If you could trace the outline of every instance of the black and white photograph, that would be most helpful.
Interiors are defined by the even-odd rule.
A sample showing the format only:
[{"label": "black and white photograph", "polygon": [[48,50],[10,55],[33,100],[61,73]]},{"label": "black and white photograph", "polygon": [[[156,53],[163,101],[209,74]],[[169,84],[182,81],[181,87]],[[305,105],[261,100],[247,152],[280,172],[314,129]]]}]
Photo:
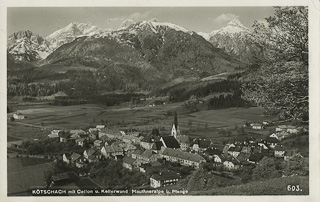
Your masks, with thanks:
[{"label": "black and white photograph", "polygon": [[299,4],[256,4],[217,5],[207,2],[207,6],[191,1],[187,4],[148,4],[144,2],[117,4],[59,4],[49,0],[47,5],[34,3],[2,7],[5,12],[5,32],[1,33],[2,57],[3,86],[1,90],[2,108],[6,107],[6,114],[2,114],[2,125],[3,159],[7,161],[3,166],[5,190],[0,190],[9,200],[18,197],[39,197],[56,196],[75,197],[92,196],[104,198],[130,196],[213,196],[272,196],[277,197],[294,196],[293,200],[306,201],[316,201],[319,197],[315,191],[319,186],[319,60],[319,31],[319,1],[303,1]]}]

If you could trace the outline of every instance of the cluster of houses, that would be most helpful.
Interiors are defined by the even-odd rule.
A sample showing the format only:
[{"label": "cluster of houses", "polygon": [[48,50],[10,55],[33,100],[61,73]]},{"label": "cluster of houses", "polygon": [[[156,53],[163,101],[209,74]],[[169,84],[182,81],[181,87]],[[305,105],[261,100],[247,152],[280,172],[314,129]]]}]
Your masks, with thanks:
[{"label": "cluster of houses", "polygon": [[121,159],[124,167],[132,171],[139,171],[143,173],[149,172],[153,173],[150,178],[150,186],[154,188],[170,185],[177,183],[179,179],[179,174],[163,169],[165,166],[158,161],[160,159],[196,169],[200,168],[202,163],[209,161],[216,167],[221,167],[226,170],[236,170],[245,165],[252,164],[256,164],[265,156],[271,156],[287,159],[285,147],[279,144],[284,132],[289,133],[296,133],[292,127],[279,126],[280,129],[266,138],[258,140],[244,136],[238,136],[229,143],[225,145],[214,145],[211,140],[195,138],[191,138],[181,134],[176,113],[170,135],[142,135],[138,132],[113,131],[108,129],[103,125],[98,125],[94,128],[90,128],[87,132],[83,130],[73,130],[69,131],[53,130],[48,136],[51,138],[59,138],[60,142],[74,141],[76,145],[84,147],[83,153],[64,153],[62,158],[65,163],[78,168],[82,168],[86,166],[90,163],[98,162],[103,159],[111,158],[116,160]]}]

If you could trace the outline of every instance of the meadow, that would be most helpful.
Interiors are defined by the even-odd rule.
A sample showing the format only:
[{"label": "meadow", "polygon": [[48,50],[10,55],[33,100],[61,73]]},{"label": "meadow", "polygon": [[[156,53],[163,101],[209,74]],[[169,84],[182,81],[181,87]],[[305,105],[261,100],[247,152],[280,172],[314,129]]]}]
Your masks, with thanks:
[{"label": "meadow", "polygon": [[[262,121],[266,119],[262,115],[263,110],[257,107],[245,108],[234,108],[214,110],[205,110],[191,113],[181,107],[181,103],[173,103],[169,104],[154,106],[155,107],[145,106],[135,107],[131,108],[127,106],[119,106],[107,107],[89,104],[84,105],[62,106],[56,106],[40,104],[36,106],[32,105],[26,105],[18,110],[28,118],[23,120],[8,121],[8,133],[9,139],[19,138],[24,139],[36,139],[49,134],[52,129],[64,129],[69,130],[82,128],[85,129],[101,124],[106,125],[110,128],[125,129],[136,129],[142,131],[149,132],[155,127],[168,132],[168,134],[171,129],[174,117],[174,111],[178,112],[178,119],[181,131],[197,136],[209,138],[215,136],[217,130],[228,128],[241,127],[247,121]],[[12,116],[12,112],[8,117]]]},{"label": "meadow", "polygon": [[8,195],[16,195],[20,193],[26,194],[29,190],[39,188],[43,188],[46,186],[44,178],[44,172],[53,169],[53,165],[45,159],[21,158],[7,158],[7,169]]}]

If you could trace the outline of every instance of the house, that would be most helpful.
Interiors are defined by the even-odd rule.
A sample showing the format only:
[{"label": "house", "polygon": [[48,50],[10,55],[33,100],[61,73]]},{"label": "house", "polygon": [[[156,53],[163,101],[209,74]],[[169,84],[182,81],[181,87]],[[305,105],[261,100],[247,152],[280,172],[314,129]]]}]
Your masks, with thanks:
[{"label": "house", "polygon": [[81,155],[77,153],[73,152],[75,153],[72,153],[71,158],[71,164],[73,164],[78,161],[81,157]]},{"label": "house", "polygon": [[251,146],[247,145],[246,146],[242,146],[240,153],[243,153],[248,154],[252,153],[252,149]]},{"label": "house", "polygon": [[156,161],[161,157],[159,156],[161,155],[157,154],[151,150],[145,150],[141,155],[137,155],[137,158],[139,165],[144,164],[145,164]]},{"label": "house", "polygon": [[228,154],[234,157],[237,157],[240,153],[242,149],[242,147],[238,146],[234,147],[230,147],[228,151]]},{"label": "house", "polygon": [[190,146],[193,151],[200,153],[204,152],[205,150],[209,148],[212,143],[210,140],[202,139],[195,138],[191,143]]},{"label": "house", "polygon": [[70,136],[70,140],[71,139],[75,140],[81,137],[79,134],[73,134]]},{"label": "house", "polygon": [[213,158],[214,165],[219,165],[223,163],[227,158],[227,155],[226,155],[222,153],[222,154],[219,155],[217,154],[214,155]]},{"label": "house", "polygon": [[141,136],[140,135],[140,133],[138,132],[127,132],[126,134],[130,136],[137,137]]},{"label": "house", "polygon": [[85,139],[83,138],[77,138],[75,141],[76,145],[83,147],[84,145],[84,143]]},{"label": "house", "polygon": [[277,134],[273,133],[270,135],[269,136],[269,137],[278,139],[279,141],[279,138]]},{"label": "house", "polygon": [[265,129],[265,126],[262,124],[254,123],[256,124],[252,124],[252,129],[256,130],[260,130]]},{"label": "house", "polygon": [[198,154],[194,154],[175,149],[167,148],[163,148],[161,154],[162,158],[163,158],[167,161],[173,162],[177,162],[182,165],[187,166],[191,166],[195,168],[199,168],[201,163],[206,161],[203,157]]},{"label": "house", "polygon": [[50,139],[55,138],[59,138],[59,135],[57,134],[49,134],[48,136]]},{"label": "house", "polygon": [[90,149],[86,149],[83,154],[84,158],[88,160],[89,163],[93,162],[97,162],[101,159],[101,155],[99,151],[92,148],[88,148]]},{"label": "house", "polygon": [[183,151],[185,151],[190,147],[191,141],[190,137],[188,136],[183,135],[179,135],[178,137],[177,135],[177,141],[178,141],[180,145],[180,149]]},{"label": "house", "polygon": [[233,141],[234,145],[248,145],[249,141],[249,139],[243,134],[241,135],[239,135],[233,138]]},{"label": "house", "polygon": [[223,167],[228,170],[238,170],[241,166],[241,164],[239,160],[235,158],[231,157],[233,158],[230,158],[224,161],[223,163]]},{"label": "house", "polygon": [[152,188],[156,188],[163,187],[170,185],[173,185],[177,183],[180,177],[177,173],[170,171],[166,171],[168,172],[161,172],[158,174],[153,174],[150,178],[150,185]]},{"label": "house", "polygon": [[220,150],[216,148],[211,147],[209,148],[204,152],[206,156],[207,155],[209,158],[210,159],[214,159],[215,154],[216,155],[220,155],[222,154],[222,150]]},{"label": "house", "polygon": [[114,142],[112,145],[114,151],[115,152],[111,154],[114,156],[123,156],[124,155],[123,150],[120,146],[115,144]]},{"label": "house", "polygon": [[241,153],[235,158],[242,164],[240,165],[245,165],[249,164],[248,160],[251,154],[249,153]]},{"label": "house", "polygon": [[96,128],[89,128],[88,131],[90,133],[98,133],[100,131]]},{"label": "house", "polygon": [[283,158],[285,155],[285,150],[283,146],[282,145],[278,145],[274,147],[274,157],[281,158]]},{"label": "house", "polygon": [[121,147],[113,144],[111,145],[103,146],[101,149],[101,155],[102,155],[106,158],[111,157],[122,156],[124,155],[123,150]]},{"label": "house", "polygon": [[137,147],[131,144],[125,143],[121,145],[121,147],[123,150],[123,151],[126,155],[130,154],[136,150],[137,150]]},{"label": "house", "polygon": [[84,156],[80,156],[79,158],[75,160],[75,164],[77,168],[82,168],[86,166],[87,164],[87,160]]},{"label": "house", "polygon": [[94,147],[98,148],[102,148],[101,147],[103,144],[104,143],[100,140],[95,140],[94,143]]},{"label": "house", "polygon": [[271,148],[274,148],[276,145],[277,147],[277,145],[279,142],[280,141],[276,138],[271,137],[267,137],[266,140],[267,145]]},{"label": "house", "polygon": [[97,124],[96,129],[101,130],[101,129],[105,129],[105,125],[98,125]]},{"label": "house", "polygon": [[140,138],[136,136],[128,135],[124,135],[122,140],[124,140],[122,141],[128,143],[139,144],[140,142],[140,140],[144,137],[140,137]]},{"label": "house", "polygon": [[180,147],[180,145],[176,138],[173,136],[163,136],[165,137],[161,137],[160,140],[165,148],[179,149]]},{"label": "house", "polygon": [[282,132],[277,132],[276,134],[278,138],[276,138],[280,141],[289,136],[290,134],[286,131],[280,131]]},{"label": "house", "polygon": [[270,121],[263,121],[262,124],[266,126],[270,125]]},{"label": "house", "polygon": [[132,158],[137,159],[139,155],[140,156],[143,152],[142,150],[136,150],[132,152],[131,155]]},{"label": "house", "polygon": [[145,136],[140,142],[140,146],[145,149],[152,149],[153,143],[154,145],[155,139],[153,137],[149,136]]},{"label": "house", "polygon": [[25,119],[25,116],[23,114],[18,112],[19,113],[14,113],[13,116],[14,119],[20,120]]},{"label": "house", "polygon": [[80,129],[78,130],[70,130],[70,134],[73,135],[73,134],[82,135],[86,134],[86,132],[84,130]]},{"label": "house", "polygon": [[51,131],[51,134],[57,134],[58,135],[61,130],[59,130],[55,129]]},{"label": "house", "polygon": [[67,141],[70,136],[70,134],[68,132],[64,131],[60,131],[59,134],[60,142],[65,142],[63,143],[67,142]]},{"label": "house", "polygon": [[291,134],[297,134],[298,132],[298,128],[297,128],[294,126],[288,125],[287,128],[287,132]]},{"label": "house", "polygon": [[108,158],[113,156],[112,155],[114,152],[114,150],[112,146],[110,145],[106,145],[102,147],[101,150],[101,154],[104,158]]},{"label": "house", "polygon": [[123,164],[123,167],[128,169],[132,171],[133,170],[135,165],[136,159],[134,159],[130,157],[125,156],[125,158],[124,156],[122,160]]},{"label": "house", "polygon": [[62,157],[63,162],[64,162],[69,165],[71,161],[71,154],[69,153],[64,153]]}]

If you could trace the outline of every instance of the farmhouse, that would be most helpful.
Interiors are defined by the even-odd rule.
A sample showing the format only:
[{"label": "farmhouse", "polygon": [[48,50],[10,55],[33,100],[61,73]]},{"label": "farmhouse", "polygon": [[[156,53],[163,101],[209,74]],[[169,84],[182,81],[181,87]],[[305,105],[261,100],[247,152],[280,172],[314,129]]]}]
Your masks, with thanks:
[{"label": "farmhouse", "polygon": [[252,129],[257,130],[261,130],[265,128],[266,127],[262,124],[254,123],[256,124],[252,124]]},{"label": "farmhouse", "polygon": [[203,157],[198,154],[194,154],[186,152],[182,152],[184,151],[168,148],[164,148],[161,155],[166,161],[175,162],[177,162],[181,164],[182,165],[195,167],[193,168],[199,168],[201,163],[206,161]]},{"label": "farmhouse", "polygon": [[178,174],[171,171],[167,171],[169,172],[161,172],[158,174],[153,174],[150,178],[150,186],[154,188],[163,187],[170,185],[176,184],[180,178]]},{"label": "farmhouse", "polygon": [[98,125],[97,124],[96,129],[100,130],[105,128],[105,125]]},{"label": "farmhouse", "polygon": [[23,114],[18,112],[19,113],[14,113],[13,116],[14,119],[20,120],[25,119],[25,116]]},{"label": "farmhouse", "polygon": [[57,134],[49,134],[48,137],[51,138],[59,138],[59,135]]}]

